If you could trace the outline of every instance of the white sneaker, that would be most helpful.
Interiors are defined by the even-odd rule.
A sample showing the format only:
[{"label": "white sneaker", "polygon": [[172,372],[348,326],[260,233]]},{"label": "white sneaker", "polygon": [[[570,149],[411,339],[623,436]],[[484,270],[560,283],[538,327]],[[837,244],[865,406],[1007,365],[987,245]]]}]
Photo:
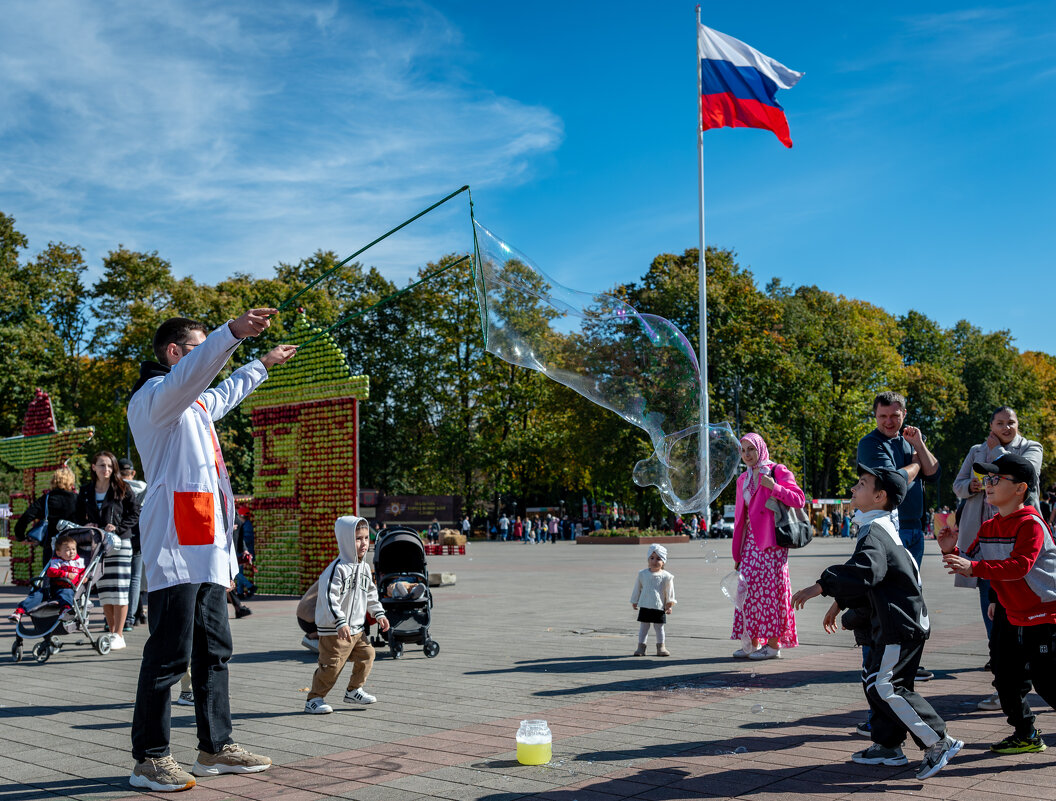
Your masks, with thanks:
[{"label": "white sneaker", "polygon": [[110,647],[111,651],[123,649],[127,647],[124,637],[119,634],[113,634],[110,638]]},{"label": "white sneaker", "polygon": [[301,642],[302,646],[313,652],[318,653],[319,651],[319,644],[318,639],[313,639],[305,635]]},{"label": "white sneaker", "polygon": [[181,691],[174,704],[188,706],[194,706],[194,702],[193,691]]},{"label": "white sneaker", "polygon": [[375,703],[378,698],[366,692],[360,687],[355,690],[345,693],[344,699],[345,703],[367,705]]},{"label": "white sneaker", "polygon": [[746,650],[742,645],[742,647],[733,652],[732,656],[739,659],[748,658],[756,651],[754,650]]},{"label": "white sneaker", "polygon": [[977,703],[977,709],[985,711],[1001,711],[1001,703],[998,693],[995,693]]},{"label": "white sneaker", "polygon": [[766,644],[765,646],[750,654],[748,658],[755,660],[761,660],[777,658],[781,658],[781,653],[780,648],[773,648]]},{"label": "white sneaker", "polygon": [[329,714],[333,712],[333,707],[326,703],[324,698],[314,698],[308,700],[305,705],[304,712],[311,714]]}]

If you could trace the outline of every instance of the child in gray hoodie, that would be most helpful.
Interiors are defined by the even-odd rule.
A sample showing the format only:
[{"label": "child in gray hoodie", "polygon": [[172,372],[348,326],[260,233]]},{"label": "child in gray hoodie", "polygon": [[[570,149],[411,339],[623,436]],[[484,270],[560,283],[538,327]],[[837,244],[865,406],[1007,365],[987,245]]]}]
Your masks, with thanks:
[{"label": "child in gray hoodie", "polygon": [[364,626],[367,610],[377,619],[381,631],[387,631],[389,627],[369,566],[363,559],[369,547],[369,526],[365,519],[354,516],[344,516],[335,521],[335,532],[340,556],[325,568],[320,577],[315,617],[319,635],[319,660],[304,711],[311,714],[327,714],[334,711],[324,698],[335,684],[346,662],[352,659],[353,671],[344,698],[349,704],[373,704],[378,699],[364,691],[363,687],[372,667],[374,651]]}]

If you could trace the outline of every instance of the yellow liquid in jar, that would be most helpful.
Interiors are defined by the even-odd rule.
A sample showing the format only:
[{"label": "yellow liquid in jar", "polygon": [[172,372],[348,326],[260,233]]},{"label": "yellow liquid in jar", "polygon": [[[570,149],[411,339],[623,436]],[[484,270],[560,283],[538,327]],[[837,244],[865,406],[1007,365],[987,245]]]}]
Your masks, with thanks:
[{"label": "yellow liquid in jar", "polygon": [[532,744],[518,742],[516,752],[518,762],[525,765],[536,765],[545,764],[551,761],[552,757],[552,743],[548,742],[546,743]]}]

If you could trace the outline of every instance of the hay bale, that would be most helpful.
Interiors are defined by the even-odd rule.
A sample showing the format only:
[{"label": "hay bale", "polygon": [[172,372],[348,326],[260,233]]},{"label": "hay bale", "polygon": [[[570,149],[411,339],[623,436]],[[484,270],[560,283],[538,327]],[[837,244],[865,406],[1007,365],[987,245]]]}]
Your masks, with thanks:
[{"label": "hay bale", "polygon": [[464,535],[453,529],[442,529],[440,533],[440,544],[445,545],[464,546],[467,540]]}]

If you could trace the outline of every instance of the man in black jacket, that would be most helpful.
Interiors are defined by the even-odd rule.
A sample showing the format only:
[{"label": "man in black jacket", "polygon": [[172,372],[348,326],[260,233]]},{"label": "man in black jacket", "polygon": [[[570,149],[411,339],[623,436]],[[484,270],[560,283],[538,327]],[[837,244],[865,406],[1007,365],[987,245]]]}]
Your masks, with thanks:
[{"label": "man in black jacket", "polygon": [[859,764],[905,765],[908,761],[901,749],[907,732],[926,753],[915,777],[922,780],[936,774],[964,744],[947,736],[946,725],[927,701],[914,691],[914,678],[930,628],[916,561],[902,543],[890,515],[906,495],[907,483],[902,471],[858,465],[860,479],[852,490],[852,502],[858,511],[854,517],[860,528],[856,548],[847,563],[826,568],[817,583],[796,593],[791,600],[796,609],[802,609],[806,601],[821,594],[833,597],[841,608],[858,603],[864,595],[869,607],[872,646],[863,673],[863,683],[872,714],[872,746],[851,756]]}]

